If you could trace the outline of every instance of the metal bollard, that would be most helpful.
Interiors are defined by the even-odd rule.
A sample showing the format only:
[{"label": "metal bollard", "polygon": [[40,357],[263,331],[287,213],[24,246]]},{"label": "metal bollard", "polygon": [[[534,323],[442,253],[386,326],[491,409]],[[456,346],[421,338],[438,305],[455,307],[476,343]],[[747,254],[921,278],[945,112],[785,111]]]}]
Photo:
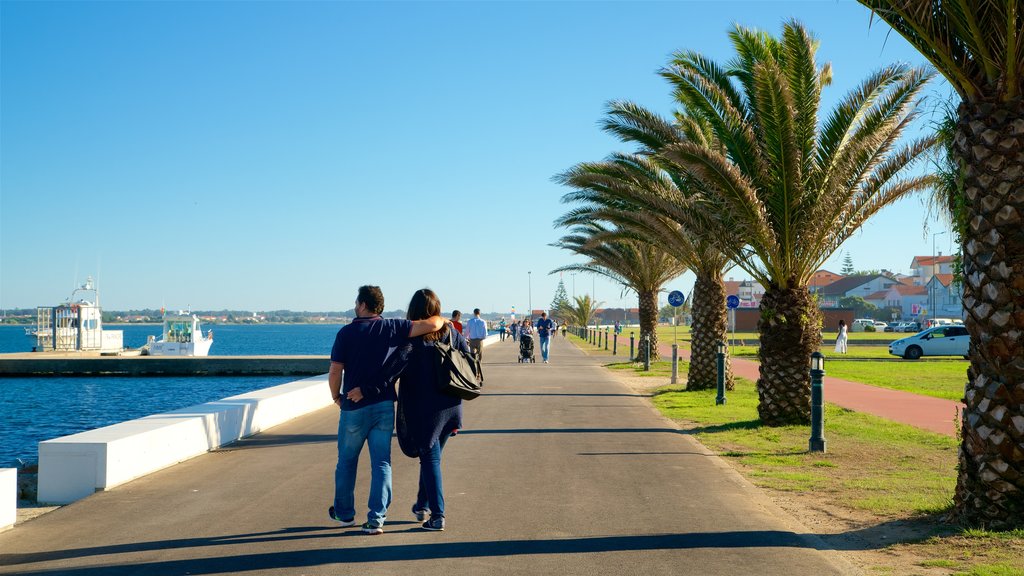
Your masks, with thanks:
[{"label": "metal bollard", "polygon": [[608,350],[609,331],[606,327],[604,338],[604,350]]},{"label": "metal bollard", "polygon": [[826,452],[826,442],[823,432],[824,425],[823,418],[823,378],[825,374],[824,367],[824,356],[817,351],[811,354],[811,436],[809,440],[809,452]]},{"label": "metal bollard", "polygon": [[613,334],[613,341],[612,354],[613,356],[617,354],[617,334]]},{"label": "metal bollard", "polygon": [[726,403],[725,390],[725,361],[726,345],[723,341],[719,341],[717,347],[717,390],[716,405],[723,405]]},{"label": "metal bollard", "polygon": [[634,332],[630,331],[630,347],[629,360],[632,361],[635,359],[634,348]]},{"label": "metal bollard", "polygon": [[644,371],[650,371],[650,364],[651,360],[650,355],[651,350],[650,345],[650,341],[651,339],[650,334],[645,335],[646,345],[646,351],[644,363]]},{"label": "metal bollard", "polygon": [[678,379],[678,346],[675,342],[672,345],[672,367],[671,384],[676,384]]}]

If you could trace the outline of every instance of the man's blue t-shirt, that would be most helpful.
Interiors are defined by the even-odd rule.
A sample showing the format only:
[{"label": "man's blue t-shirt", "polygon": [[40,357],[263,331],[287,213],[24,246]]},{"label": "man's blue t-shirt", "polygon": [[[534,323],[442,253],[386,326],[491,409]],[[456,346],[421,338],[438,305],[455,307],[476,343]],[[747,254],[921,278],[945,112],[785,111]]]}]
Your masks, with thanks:
[{"label": "man's blue t-shirt", "polygon": [[550,332],[553,328],[553,321],[549,318],[542,318],[537,321],[536,325],[537,331],[539,336],[545,338],[549,337]]},{"label": "man's blue t-shirt", "polygon": [[[331,353],[331,361],[344,364],[341,410],[355,410],[379,402],[396,400],[394,388],[386,383],[381,374],[381,368],[387,356],[391,350],[407,342],[412,326],[412,322],[404,319],[384,319],[378,316],[355,319],[338,331]],[[348,392],[355,387],[360,388],[364,398],[357,403],[346,398]]]}]

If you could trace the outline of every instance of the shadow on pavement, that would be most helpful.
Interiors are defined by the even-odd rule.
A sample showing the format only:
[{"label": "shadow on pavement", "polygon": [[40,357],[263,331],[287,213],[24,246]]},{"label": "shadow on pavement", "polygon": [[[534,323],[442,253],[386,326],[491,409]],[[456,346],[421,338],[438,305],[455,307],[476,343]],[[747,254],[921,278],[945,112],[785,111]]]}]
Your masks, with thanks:
[{"label": "shadow on pavement", "polygon": [[337,434],[299,434],[295,435],[269,434],[264,432],[241,440],[211,452],[233,451],[277,446],[324,443],[332,443],[337,441]]},{"label": "shadow on pavement", "polygon": [[[528,555],[592,553],[627,551],[711,548],[809,548],[821,550],[838,549],[817,538],[786,531],[760,531],[612,536],[537,540],[509,540],[474,542],[442,542],[427,544],[390,545],[344,548],[311,549],[183,559],[121,565],[106,564],[73,568],[59,568],[18,571],[24,575],[55,573],[79,576],[125,576],[139,574],[206,574],[309,567],[333,564]],[[337,538],[353,532],[321,527],[295,527],[278,531],[218,537],[147,542],[26,554],[0,554],[0,566],[149,551],[274,542],[302,539]]]}]

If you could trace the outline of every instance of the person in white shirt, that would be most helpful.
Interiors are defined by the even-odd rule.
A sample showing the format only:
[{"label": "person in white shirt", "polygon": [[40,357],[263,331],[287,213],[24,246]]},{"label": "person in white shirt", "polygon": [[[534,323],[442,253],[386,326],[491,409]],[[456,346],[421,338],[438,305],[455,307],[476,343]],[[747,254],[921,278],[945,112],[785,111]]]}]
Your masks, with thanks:
[{"label": "person in white shirt", "polygon": [[474,309],[474,316],[467,323],[467,328],[469,339],[470,349],[476,355],[478,359],[482,360],[482,342],[487,336],[487,327],[486,323],[480,316],[480,308]]}]

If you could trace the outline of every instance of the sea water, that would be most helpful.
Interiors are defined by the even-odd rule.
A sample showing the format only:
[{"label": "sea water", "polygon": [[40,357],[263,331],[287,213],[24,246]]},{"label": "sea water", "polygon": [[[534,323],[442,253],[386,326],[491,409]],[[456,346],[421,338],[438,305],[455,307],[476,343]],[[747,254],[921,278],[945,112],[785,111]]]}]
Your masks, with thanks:
[{"label": "sea water", "polygon": [[[40,441],[89,430],[120,422],[203,403],[296,380],[295,376],[229,377],[139,377],[106,376],[102,377],[60,377],[0,378],[0,467],[15,467],[21,462],[37,462],[37,445]],[[213,327],[215,340],[210,355],[328,355],[340,325],[218,325]],[[35,341],[26,336],[22,326],[0,324],[0,353],[31,351]],[[160,336],[160,325],[108,325],[107,329],[123,329],[125,346],[132,347],[142,346],[150,335]]]}]

